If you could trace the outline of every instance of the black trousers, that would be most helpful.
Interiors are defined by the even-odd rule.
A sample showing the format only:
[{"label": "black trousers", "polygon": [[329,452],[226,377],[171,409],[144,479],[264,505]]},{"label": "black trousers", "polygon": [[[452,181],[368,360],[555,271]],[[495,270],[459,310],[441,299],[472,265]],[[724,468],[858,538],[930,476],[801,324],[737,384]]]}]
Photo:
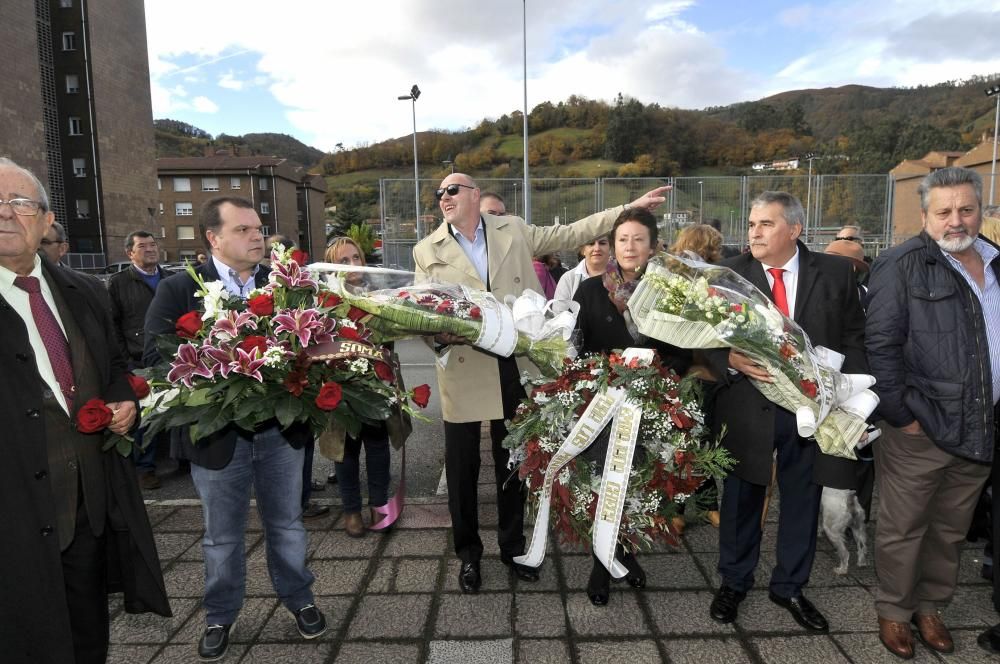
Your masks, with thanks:
[{"label": "black trousers", "polygon": [[[478,497],[478,481],[481,463],[480,452],[481,422],[456,423],[445,421],[445,466],[455,550],[458,557],[464,562],[478,561],[482,557],[483,547],[479,532]],[[515,471],[507,469],[509,453],[501,444],[508,433],[503,420],[490,421],[490,433],[495,470],[498,516],[498,542],[502,557],[506,560],[523,553],[526,541],[523,533],[525,493]],[[525,394],[519,379],[519,372],[512,358],[499,359],[499,366],[503,412],[505,419],[511,419]]]},{"label": "black trousers", "polygon": [[109,626],[108,597],[106,579],[106,535],[94,537],[82,496],[78,500],[78,506],[74,539],[61,555],[66,596],[69,613],[76,664],[104,664],[108,655]]},{"label": "black trousers", "polygon": [[[819,511],[822,487],[811,481],[816,444],[797,436],[794,415],[776,407],[775,424],[775,443],[777,451],[777,481],[781,497],[776,554],[777,563],[771,575],[770,590],[781,597],[797,596],[808,581],[815,555]],[[725,478],[721,509],[719,573],[726,585],[740,592],[747,592],[754,585],[754,572],[759,560],[762,532],[760,524],[767,487],[751,483],[732,474]]]}]

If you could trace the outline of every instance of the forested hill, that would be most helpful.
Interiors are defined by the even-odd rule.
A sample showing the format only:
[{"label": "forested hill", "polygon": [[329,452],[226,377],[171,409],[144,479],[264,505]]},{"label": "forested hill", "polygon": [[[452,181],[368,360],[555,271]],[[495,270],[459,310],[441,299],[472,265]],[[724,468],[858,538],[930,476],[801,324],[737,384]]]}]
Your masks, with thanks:
[{"label": "forested hill", "polygon": [[157,157],[204,156],[207,150],[231,148],[238,145],[242,153],[284,157],[302,166],[311,167],[316,165],[326,153],[309,146],[286,134],[274,133],[251,133],[240,136],[221,134],[215,137],[201,129],[179,121],[167,119],[154,120],[154,127]]}]

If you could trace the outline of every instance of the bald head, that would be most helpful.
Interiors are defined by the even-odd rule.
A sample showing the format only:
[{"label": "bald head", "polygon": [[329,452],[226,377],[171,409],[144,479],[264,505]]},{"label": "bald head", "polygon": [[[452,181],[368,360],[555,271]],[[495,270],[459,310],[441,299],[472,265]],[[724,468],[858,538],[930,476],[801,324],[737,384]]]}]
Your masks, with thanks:
[{"label": "bald head", "polygon": [[436,192],[445,221],[467,234],[471,234],[479,223],[480,215],[480,191],[474,180],[468,175],[461,173],[452,173],[445,178]]}]

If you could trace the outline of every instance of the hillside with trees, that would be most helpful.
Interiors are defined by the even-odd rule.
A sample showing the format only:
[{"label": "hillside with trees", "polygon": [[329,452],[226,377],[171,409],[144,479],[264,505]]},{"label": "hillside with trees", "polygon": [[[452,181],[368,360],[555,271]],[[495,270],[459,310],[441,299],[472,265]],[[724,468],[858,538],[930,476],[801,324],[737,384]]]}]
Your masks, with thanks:
[{"label": "hillside with trees", "polygon": [[230,135],[223,133],[215,137],[201,129],[180,121],[169,119],[154,120],[154,129],[157,157],[205,156],[207,148],[223,149],[232,146],[238,146],[248,154],[252,154],[284,157],[302,166],[309,167],[314,166],[326,154],[320,150],[309,146],[286,134],[274,133],[251,133],[240,136]]}]

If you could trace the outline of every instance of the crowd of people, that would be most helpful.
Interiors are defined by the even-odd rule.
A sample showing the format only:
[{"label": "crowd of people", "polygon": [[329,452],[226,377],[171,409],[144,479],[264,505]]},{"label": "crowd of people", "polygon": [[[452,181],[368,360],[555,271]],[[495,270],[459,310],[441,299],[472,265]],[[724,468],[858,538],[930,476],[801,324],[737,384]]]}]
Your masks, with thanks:
[{"label": "crowd of people", "polygon": [[[449,174],[436,191],[444,222],[412,250],[417,275],[435,283],[458,284],[504,297],[533,289],[577,312],[577,343],[582,353],[605,353],[629,347],[654,348],[664,365],[704,383],[706,420],[712,435],[737,461],[717,496],[709,483],[700,497],[706,519],[718,528],[720,585],[706,611],[719,623],[734,623],[758,569],[766,505],[774,483],[781,493],[775,567],[769,572],[768,597],[810,633],[828,632],[827,618],[805,595],[816,551],[820,501],[824,487],[854,491],[869,514],[875,485],[879,497],[875,547],[879,638],[886,649],[904,660],[915,656],[915,638],[934,651],[950,653],[955,645],[940,613],[955,593],[961,544],[992,473],[1000,382],[1000,252],[984,220],[981,178],[966,168],[945,168],[927,175],[919,190],[923,232],[869,261],[859,227],[845,226],[822,253],[801,241],[805,214],[800,201],[786,192],[764,191],[751,202],[746,249],[733,251],[710,224],[687,227],[666,251],[729,268],[762,291],[817,344],[844,354],[844,371],[873,374],[881,402],[874,418],[882,430],[871,461],[828,456],[798,434],[793,415],[767,400],[753,384],[773,380],[761,364],[734,350],[689,351],[642,335],[631,317],[627,303],[661,245],[655,211],[669,187],[656,187],[630,203],[563,225],[536,227],[506,213],[503,200],[462,173]],[[157,489],[156,440],[142,441],[132,461],[101,451],[101,438],[77,431],[74,416],[87,399],[102,398],[113,414],[108,430],[142,439],[128,372],[164,361],[158,339],[173,332],[179,317],[198,308],[196,280],[185,271],[171,276],[160,266],[156,238],[142,230],[127,235],[124,250],[132,265],[104,284],[59,264],[68,246],[38,178],[9,159],[0,159],[0,311],[6,351],[0,388],[12,415],[8,462],[0,469],[0,528],[14,545],[0,548],[0,565],[20,573],[0,575],[0,644],[10,662],[104,662],[108,646],[108,592],[124,591],[125,611],[171,614],[140,489]],[[271,585],[304,639],[316,638],[327,630],[326,618],[314,599],[303,520],[330,509],[310,500],[314,449],[333,460],[348,536],[386,529],[391,445],[401,445],[411,426],[399,408],[381,425],[315,437],[305,426],[267,422],[250,432],[230,425],[193,445],[182,430],[170,434],[171,455],[188,465],[204,514],[205,626],[197,647],[204,662],[224,657],[246,591],[245,535],[252,487],[261,513]],[[479,488],[481,425],[487,423],[495,470],[500,558],[514,577],[531,584],[543,571],[517,562],[525,552],[525,489],[509,479],[506,424],[526,396],[521,377],[534,369],[525,358],[492,356],[452,333],[425,339],[436,355],[451,527],[461,592],[475,595],[482,585]],[[193,270],[204,281],[220,281],[229,295],[244,298],[268,281],[267,242],[253,203],[238,197],[217,197],[205,204],[199,219],[208,254]],[[351,238],[335,238],[326,249],[325,262],[364,266],[364,252]],[[609,603],[610,573],[596,557],[585,592],[596,607]],[[621,547],[615,552],[633,589],[646,586],[646,574],[634,552]],[[1000,624],[980,636],[981,647],[1000,653]],[[359,472],[364,448],[369,512],[366,525]],[[555,255],[575,250],[580,263],[562,272]],[[362,272],[346,278],[347,289],[368,288]],[[668,527],[682,535],[685,521],[680,517]],[[992,599],[1000,612],[1000,578]]]}]

